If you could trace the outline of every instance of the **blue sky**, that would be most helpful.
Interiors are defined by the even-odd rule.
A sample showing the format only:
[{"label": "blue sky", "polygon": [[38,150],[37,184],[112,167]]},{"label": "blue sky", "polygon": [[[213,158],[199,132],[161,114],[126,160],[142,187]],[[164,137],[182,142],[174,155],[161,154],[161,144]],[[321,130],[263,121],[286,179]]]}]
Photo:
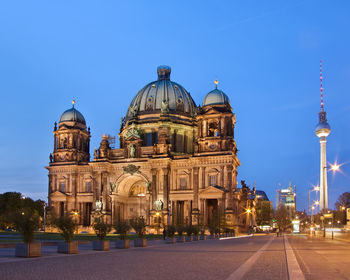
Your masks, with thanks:
[{"label": "blue sky", "polygon": [[[319,142],[314,133],[320,107],[319,80],[319,60],[323,59],[324,77],[325,107],[332,131],[328,139],[327,161],[345,163],[350,162],[350,36],[350,1],[216,1],[123,1],[3,1],[0,5],[0,93],[1,99],[0,122],[1,133],[0,144],[0,191],[19,191],[34,198],[47,198],[47,172],[43,167],[48,164],[49,155],[53,147],[53,122],[58,121],[62,112],[70,107],[72,98],[77,100],[76,107],[83,113],[92,132],[91,148],[97,147],[104,133],[116,135],[120,125],[120,119],[125,113],[134,95],[147,83],[156,79],[156,66],[163,64],[172,66],[172,79],[185,87],[191,94],[197,104],[201,104],[205,94],[214,88],[213,80],[219,79],[219,86],[229,97],[237,119],[235,134],[241,163],[238,178],[267,192],[269,198],[275,201],[276,188],[287,186],[290,181],[297,186],[298,209],[307,209],[309,187],[319,182]],[[350,163],[341,167],[344,174],[328,175],[330,207],[342,192],[350,191]]]}]

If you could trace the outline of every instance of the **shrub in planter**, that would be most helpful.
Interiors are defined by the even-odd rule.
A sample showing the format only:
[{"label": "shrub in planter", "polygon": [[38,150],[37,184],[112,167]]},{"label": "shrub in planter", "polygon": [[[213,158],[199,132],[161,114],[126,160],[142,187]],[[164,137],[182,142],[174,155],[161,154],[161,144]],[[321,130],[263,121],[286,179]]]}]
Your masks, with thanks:
[{"label": "shrub in planter", "polygon": [[58,253],[73,254],[79,253],[78,252],[78,242],[76,241],[72,241],[73,236],[76,229],[76,225],[71,216],[65,215],[67,216],[62,216],[58,218],[54,218],[53,223],[53,224],[60,232],[65,241],[58,244]]},{"label": "shrub in planter", "polygon": [[105,238],[107,234],[111,229],[111,226],[108,224],[104,223],[102,219],[98,219],[94,226],[93,225],[96,235],[97,235],[99,240],[97,241],[93,241],[93,248],[94,250],[107,251],[110,249],[110,243],[107,239],[106,241]]},{"label": "shrub in planter", "polygon": [[193,231],[193,227],[190,225],[188,225],[185,229],[187,237],[186,238],[186,242],[192,242],[193,240],[193,235],[192,237]]},{"label": "shrub in planter", "polygon": [[172,243],[173,245],[176,241],[176,240],[174,236],[175,236],[176,228],[174,226],[170,225],[169,225],[167,229],[167,235],[169,239],[170,237],[170,242],[168,240],[168,243]]},{"label": "shrub in planter", "polygon": [[14,213],[11,219],[14,224],[16,229],[21,234],[24,243],[20,244],[16,244],[15,253],[15,257],[37,257],[41,256],[41,243],[34,243],[34,231],[37,230],[39,223],[39,218],[38,214],[34,211],[26,209],[28,210],[18,213]]},{"label": "shrub in planter", "polygon": [[116,220],[116,221],[113,227],[119,235],[119,239],[121,240],[116,240],[116,248],[121,249],[126,249],[130,248],[130,240],[127,240],[126,237],[131,228],[131,227],[127,221],[121,220]]},{"label": "shrub in planter", "polygon": [[199,236],[198,238],[199,231],[199,227],[197,226],[192,226],[193,236],[193,240],[195,241],[199,241]]},{"label": "shrub in planter", "polygon": [[146,228],[146,224],[144,218],[142,217],[138,217],[130,220],[131,227],[134,229],[138,237],[138,239],[135,239],[134,242],[134,246],[137,247],[146,247],[147,245],[147,241],[144,237]]},{"label": "shrub in planter", "polygon": [[176,230],[178,234],[177,242],[185,242],[185,237],[183,235],[184,231],[184,227],[181,225],[177,225],[176,228]]},{"label": "shrub in planter", "polygon": [[200,240],[206,240],[205,229],[205,227],[203,226],[201,227],[200,228]]}]

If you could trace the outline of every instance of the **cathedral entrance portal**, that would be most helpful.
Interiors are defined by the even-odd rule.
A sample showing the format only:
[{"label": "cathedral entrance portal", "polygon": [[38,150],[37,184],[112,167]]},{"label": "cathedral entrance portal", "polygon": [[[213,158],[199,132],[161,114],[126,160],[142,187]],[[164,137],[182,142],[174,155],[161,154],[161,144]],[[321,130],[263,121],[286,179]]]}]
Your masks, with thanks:
[{"label": "cathedral entrance portal", "polygon": [[207,199],[207,207],[208,211],[207,222],[208,225],[213,223],[214,222],[216,213],[218,209],[218,200],[216,199]]},{"label": "cathedral entrance portal", "polygon": [[148,223],[149,221],[149,211],[150,197],[147,186],[148,186],[147,180],[141,174],[133,175],[125,174],[116,181],[117,189],[117,194],[114,199],[114,219],[123,219],[128,220],[137,217],[144,217]]}]

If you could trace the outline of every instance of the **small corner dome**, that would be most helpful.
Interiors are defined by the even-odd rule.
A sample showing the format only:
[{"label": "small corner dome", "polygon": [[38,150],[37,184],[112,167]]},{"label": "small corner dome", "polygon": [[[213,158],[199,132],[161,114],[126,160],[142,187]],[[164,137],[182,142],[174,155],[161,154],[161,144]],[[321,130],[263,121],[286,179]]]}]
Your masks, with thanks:
[{"label": "small corner dome", "polygon": [[76,122],[81,124],[86,125],[86,122],[84,116],[77,110],[73,107],[63,112],[63,114],[61,115],[59,123],[66,122]]},{"label": "small corner dome", "polygon": [[229,105],[230,107],[230,102],[228,96],[222,91],[216,88],[208,93],[205,97],[203,101],[203,108],[204,106],[213,105]]}]

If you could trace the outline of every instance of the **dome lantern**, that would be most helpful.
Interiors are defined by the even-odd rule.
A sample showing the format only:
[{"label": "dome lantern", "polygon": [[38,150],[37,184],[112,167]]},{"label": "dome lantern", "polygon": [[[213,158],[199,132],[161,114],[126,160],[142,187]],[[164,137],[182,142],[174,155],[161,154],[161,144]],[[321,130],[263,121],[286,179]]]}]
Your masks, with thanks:
[{"label": "dome lantern", "polygon": [[164,65],[160,65],[162,66],[158,66],[157,69],[158,76],[158,80],[170,80],[171,68],[171,67]]}]

